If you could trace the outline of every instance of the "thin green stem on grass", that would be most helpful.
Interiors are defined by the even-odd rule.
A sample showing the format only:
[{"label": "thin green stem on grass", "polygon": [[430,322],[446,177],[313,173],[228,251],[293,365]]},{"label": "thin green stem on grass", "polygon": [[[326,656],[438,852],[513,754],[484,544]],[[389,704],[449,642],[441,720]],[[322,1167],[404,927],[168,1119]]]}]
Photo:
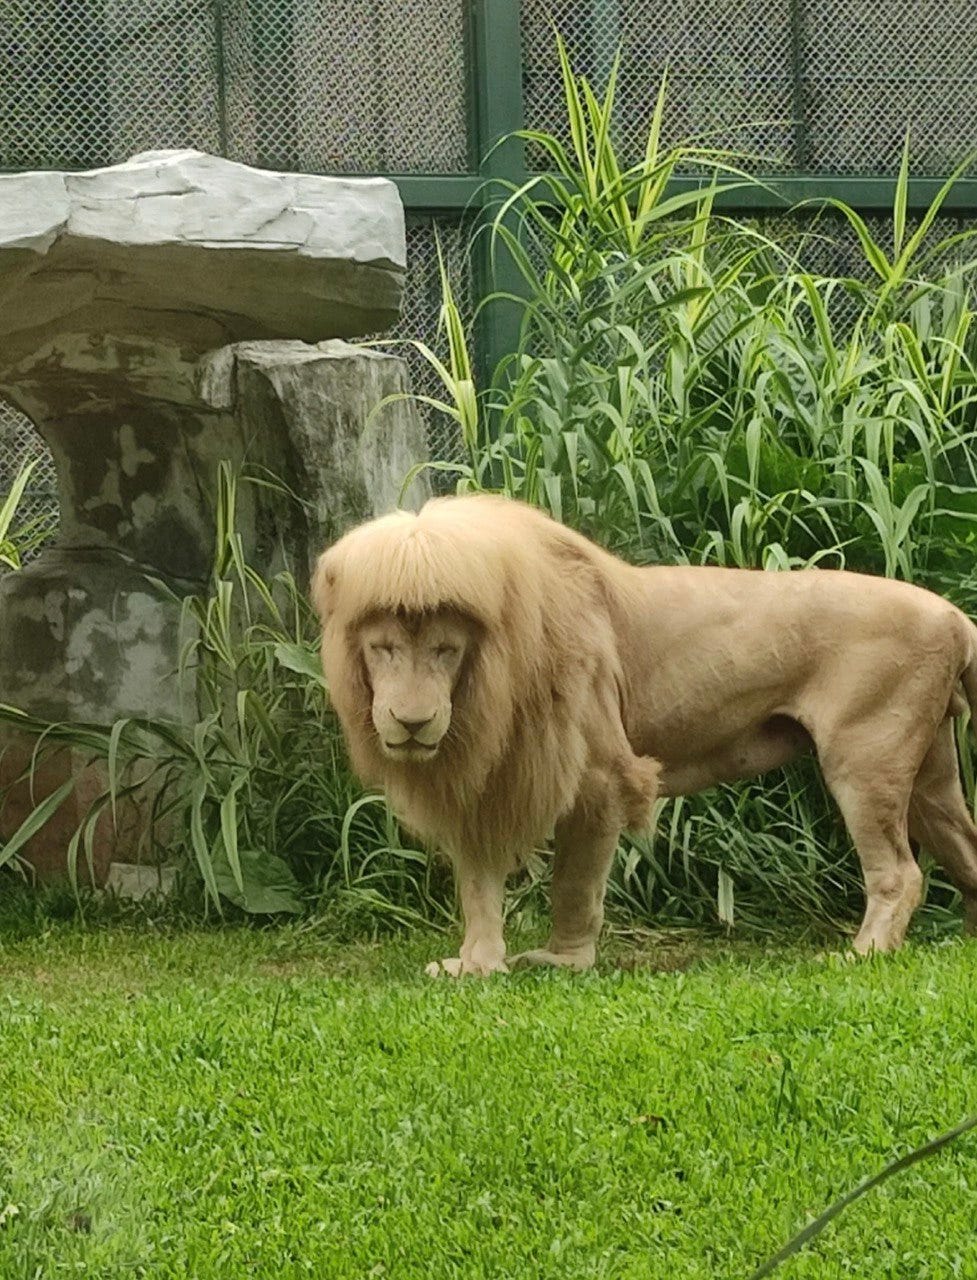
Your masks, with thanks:
[{"label": "thin green stem on grass", "polygon": [[977,1127],[977,1115],[974,1115],[935,1138],[917,1147],[886,1165],[882,1170],[866,1179],[840,1198],[796,1235],[780,1250],[752,1273],[749,1280],[761,1280],[770,1275],[784,1262],[799,1252],[851,1204],[898,1173],[938,1153],[955,1141]]}]

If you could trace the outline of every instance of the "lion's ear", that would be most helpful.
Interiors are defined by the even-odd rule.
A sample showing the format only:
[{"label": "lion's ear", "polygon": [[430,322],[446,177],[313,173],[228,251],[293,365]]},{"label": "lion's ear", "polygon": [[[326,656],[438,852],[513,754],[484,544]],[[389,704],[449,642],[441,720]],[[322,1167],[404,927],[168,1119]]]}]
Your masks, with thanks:
[{"label": "lion's ear", "polygon": [[320,621],[324,626],[334,609],[337,570],[335,548],[330,548],[320,555],[313,573],[310,586],[310,597]]}]

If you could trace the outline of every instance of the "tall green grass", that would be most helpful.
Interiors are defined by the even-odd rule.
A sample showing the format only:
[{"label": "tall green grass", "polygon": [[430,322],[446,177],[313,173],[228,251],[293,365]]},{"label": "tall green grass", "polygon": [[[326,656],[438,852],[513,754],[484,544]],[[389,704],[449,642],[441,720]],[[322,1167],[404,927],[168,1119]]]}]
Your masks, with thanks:
[{"label": "tall green grass", "polygon": [[[930,585],[972,611],[977,610],[977,451],[977,347],[973,309],[975,265],[972,233],[934,236],[953,177],[915,221],[909,214],[908,141],[895,187],[891,244],[881,243],[857,212],[839,201],[824,202],[815,221],[790,247],[717,210],[718,193],[745,180],[727,156],[660,144],[665,83],[651,114],[644,157],[624,166],[613,142],[616,63],[603,94],[574,71],[559,41],[569,143],[552,134],[526,130],[521,136],[550,163],[544,178],[502,191],[490,234],[518,265],[523,280],[521,341],[480,396],[464,385],[466,463],[459,469],[458,488],[495,488],[536,504],[636,562],[713,563],[777,571],[809,566],[856,568]],[[813,767],[803,764],[759,781],[664,805],[655,839],[630,844],[621,853],[611,897],[638,917],[770,921],[785,911],[831,922],[852,918],[860,898],[859,880],[844,830]],[[448,408],[460,408],[458,370],[470,368],[457,306],[444,276],[443,322],[449,358],[438,368]],[[843,278],[816,271],[819,250],[847,226],[863,256],[863,269]],[[712,173],[698,190],[669,197],[668,179],[690,160]],[[964,771],[973,785],[968,747]]]},{"label": "tall green grass", "polygon": [[[974,333],[967,237],[926,241],[952,183],[945,184],[912,232],[907,231],[908,150],[896,186],[891,250],[876,242],[857,212],[833,200],[834,211],[851,224],[865,257],[866,280],[819,276],[805,261],[805,245],[789,253],[756,230],[715,213],[716,182],[669,200],[664,184],[686,152],[659,153],[661,98],[652,119],[645,160],[622,171],[613,146],[614,76],[602,100],[571,70],[560,45],[573,153],[551,135],[527,133],[554,165],[543,187],[527,185],[509,194],[493,228],[520,265],[525,285],[523,333],[494,422],[485,421],[475,478],[500,474],[506,488],[637,557],[776,568],[815,563],[848,565],[922,581],[973,534]],[[524,233],[520,240],[505,217],[515,212]]]}]

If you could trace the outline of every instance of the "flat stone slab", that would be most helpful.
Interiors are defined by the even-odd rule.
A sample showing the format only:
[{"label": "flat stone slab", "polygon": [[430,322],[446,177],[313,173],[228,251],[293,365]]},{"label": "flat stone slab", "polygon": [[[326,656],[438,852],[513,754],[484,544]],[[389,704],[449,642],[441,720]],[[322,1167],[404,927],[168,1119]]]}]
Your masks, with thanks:
[{"label": "flat stone slab", "polygon": [[140,901],[157,897],[162,898],[170,896],[176,888],[177,873],[175,867],[155,867],[139,864],[111,862],[105,884],[105,889],[121,898],[132,901]]},{"label": "flat stone slab", "polygon": [[269,172],[191,150],[145,152],[120,165],[81,173],[35,172],[0,176],[0,366],[9,368],[64,332],[139,335],[172,340],[196,354],[241,340],[349,338],[387,329],[399,314],[406,258],[403,208],[396,185],[385,179],[340,178]]}]

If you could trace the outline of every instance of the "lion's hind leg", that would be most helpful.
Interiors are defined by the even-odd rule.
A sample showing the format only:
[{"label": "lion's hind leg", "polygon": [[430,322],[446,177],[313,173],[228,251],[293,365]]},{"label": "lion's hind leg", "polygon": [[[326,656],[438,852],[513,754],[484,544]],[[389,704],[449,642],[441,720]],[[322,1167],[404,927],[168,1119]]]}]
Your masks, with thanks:
[{"label": "lion's hind leg", "polygon": [[965,916],[965,927],[968,933],[977,934],[977,830],[965,800],[960,780],[951,719],[943,722],[915,780],[910,800],[909,827],[911,837],[919,842],[946,872],[962,896]]},{"label": "lion's hind leg", "polygon": [[911,918],[922,898],[922,875],[914,857],[908,838],[908,807],[913,775],[889,767],[867,753],[850,754],[837,748],[821,763],[825,779],[839,806],[860,861],[865,884],[866,910],[853,946],[858,953],[896,950],[902,943]]}]

